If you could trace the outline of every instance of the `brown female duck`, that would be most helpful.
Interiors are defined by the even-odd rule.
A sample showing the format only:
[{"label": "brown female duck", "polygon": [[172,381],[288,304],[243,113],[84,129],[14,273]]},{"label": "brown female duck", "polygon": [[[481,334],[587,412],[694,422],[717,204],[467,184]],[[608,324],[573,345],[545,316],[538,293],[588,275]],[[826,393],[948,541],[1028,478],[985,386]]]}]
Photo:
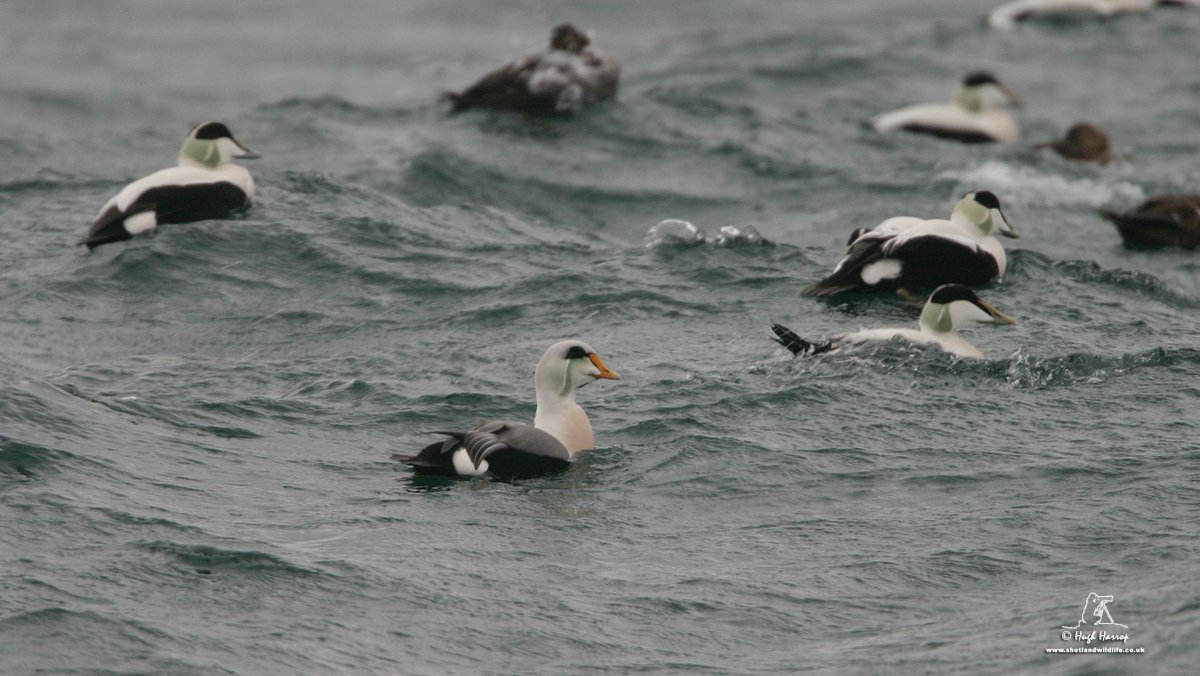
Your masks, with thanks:
[{"label": "brown female duck", "polygon": [[455,111],[472,108],[500,109],[531,113],[564,113],[577,112],[588,105],[617,97],[620,68],[616,62],[588,48],[591,41],[586,34],[571,24],[565,22],[553,30],[548,51],[517,60],[487,74],[462,92],[445,94]]},{"label": "brown female duck", "polygon": [[1115,224],[1126,245],[1144,247],[1177,247],[1194,251],[1200,244],[1200,195],[1160,195],[1149,199],[1135,209],[1124,213],[1102,210],[1101,215]]}]

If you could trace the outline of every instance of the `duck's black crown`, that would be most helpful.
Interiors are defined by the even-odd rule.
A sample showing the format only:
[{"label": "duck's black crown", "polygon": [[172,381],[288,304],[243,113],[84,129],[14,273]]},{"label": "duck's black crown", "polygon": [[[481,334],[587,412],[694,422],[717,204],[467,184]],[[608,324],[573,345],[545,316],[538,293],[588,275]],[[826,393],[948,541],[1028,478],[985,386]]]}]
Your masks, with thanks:
[{"label": "duck's black crown", "polygon": [[225,124],[217,122],[206,122],[199,125],[196,129],[195,138],[203,140],[213,140],[223,138],[232,138],[232,134]]}]

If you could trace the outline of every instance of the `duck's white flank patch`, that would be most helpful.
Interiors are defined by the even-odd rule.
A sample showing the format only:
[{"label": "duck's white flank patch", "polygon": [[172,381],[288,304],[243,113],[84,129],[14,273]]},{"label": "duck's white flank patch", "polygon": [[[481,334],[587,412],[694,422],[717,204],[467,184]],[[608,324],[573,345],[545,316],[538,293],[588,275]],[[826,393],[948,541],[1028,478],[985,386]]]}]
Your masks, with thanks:
[{"label": "duck's white flank patch", "polygon": [[129,217],[125,219],[123,224],[127,232],[131,235],[136,235],[153,230],[157,227],[157,221],[155,212],[151,211],[145,211]]},{"label": "duck's white flank patch", "polygon": [[489,466],[488,460],[483,460],[477,469],[472,463],[465,448],[460,446],[453,453],[452,460],[456,473],[462,476],[482,476],[487,473]]},{"label": "duck's white flank patch", "polygon": [[861,272],[861,276],[864,282],[869,285],[874,285],[885,279],[894,279],[900,277],[902,265],[900,260],[893,259],[882,259],[864,267]]}]

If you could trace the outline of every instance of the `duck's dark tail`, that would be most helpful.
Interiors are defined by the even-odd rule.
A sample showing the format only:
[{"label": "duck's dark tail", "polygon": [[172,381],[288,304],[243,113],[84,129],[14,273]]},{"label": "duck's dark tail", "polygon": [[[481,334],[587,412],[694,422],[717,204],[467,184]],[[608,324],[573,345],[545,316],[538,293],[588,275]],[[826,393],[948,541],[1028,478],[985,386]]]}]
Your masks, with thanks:
[{"label": "duck's dark tail", "polygon": [[816,354],[829,351],[833,348],[833,340],[828,340],[823,343],[814,343],[801,338],[791,330],[777,323],[773,323],[771,328],[776,335],[776,341],[798,357],[801,353]]},{"label": "duck's dark tail", "polygon": [[452,459],[452,454],[446,452],[447,440],[441,440],[428,445],[415,455],[395,454],[391,456],[393,460],[397,460],[410,466],[418,473],[435,474],[450,476],[457,476]]}]

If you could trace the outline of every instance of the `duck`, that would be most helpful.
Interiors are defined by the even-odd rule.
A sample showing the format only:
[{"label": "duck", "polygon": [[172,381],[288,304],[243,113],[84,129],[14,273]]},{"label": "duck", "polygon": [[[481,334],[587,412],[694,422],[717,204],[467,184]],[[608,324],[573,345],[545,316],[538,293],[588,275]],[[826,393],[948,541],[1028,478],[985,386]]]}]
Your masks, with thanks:
[{"label": "duck", "polygon": [[104,204],[87,233],[77,244],[90,250],[105,244],[128,240],[137,235],[153,232],[161,225],[192,222],[223,217],[233,211],[249,205],[255,193],[255,184],[248,170],[233,161],[239,159],[256,159],[261,156],[238,142],[225,124],[218,122],[204,122],[192,128],[185,139],[178,157],[178,165],[160,170],[130,183]]},{"label": "duck", "polygon": [[877,132],[888,133],[899,130],[930,135],[940,138],[972,144],[993,142],[1007,144],[1015,143],[1020,136],[1017,122],[1006,107],[1022,105],[1020,99],[1010,90],[999,82],[991,73],[980,71],[966,76],[952,102],[919,104],[909,106],[878,115],[870,121]]},{"label": "duck", "polygon": [[1015,321],[993,306],[983,301],[968,287],[958,284],[944,284],[933,291],[924,304],[918,323],[918,329],[898,328],[871,329],[832,337],[818,342],[803,339],[785,326],[773,322],[774,340],[785,347],[795,356],[828,352],[845,345],[900,339],[913,344],[936,345],[945,352],[964,358],[981,359],[985,355],[959,334],[958,330],[982,324],[1013,325]]},{"label": "duck", "polygon": [[1003,30],[1012,29],[1017,22],[1040,16],[1050,16],[1071,13],[1091,13],[1103,18],[1107,18],[1122,13],[1146,11],[1158,6],[1173,6],[1177,7],[1197,5],[1196,0],[1016,0],[1004,4],[991,11],[987,17],[987,23],[991,28]]},{"label": "duck", "polygon": [[997,196],[990,191],[981,189],[967,193],[955,204],[949,219],[923,219],[905,216],[889,218],[872,229],[852,239],[845,254],[829,276],[802,289],[803,296],[832,296],[849,292],[919,288],[931,288],[948,282],[977,287],[1004,276],[1007,264],[1006,254],[996,234],[1015,239],[1019,237],[1005,217]]},{"label": "duck", "polygon": [[1154,248],[1175,247],[1193,251],[1200,246],[1200,195],[1159,195],[1150,198],[1133,210],[1121,213],[1109,210],[1102,210],[1100,215],[1115,224],[1126,246]]},{"label": "duck", "polygon": [[472,85],[461,92],[449,92],[443,95],[454,111],[476,108],[507,110],[538,114],[575,113],[592,104],[616,98],[621,68],[615,61],[589,48],[591,41],[588,35],[571,23],[563,23],[553,29],[548,50],[512,62],[485,75]]},{"label": "duck", "polygon": [[1113,153],[1107,135],[1097,126],[1088,122],[1081,122],[1073,125],[1068,131],[1065,137],[1059,140],[1035,145],[1033,149],[1040,149],[1049,148],[1065,159],[1087,162],[1093,162],[1105,166],[1117,158]]},{"label": "duck", "polygon": [[597,380],[619,380],[620,376],[606,366],[601,358],[588,344],[578,340],[563,340],[547,348],[533,373],[537,406],[533,424],[498,420],[487,420],[466,431],[436,432],[446,437],[428,445],[415,455],[392,455],[418,473],[464,478],[483,477],[516,478],[540,475],[566,469],[582,452],[594,448],[594,437],[589,418],[576,401],[576,390]]}]

